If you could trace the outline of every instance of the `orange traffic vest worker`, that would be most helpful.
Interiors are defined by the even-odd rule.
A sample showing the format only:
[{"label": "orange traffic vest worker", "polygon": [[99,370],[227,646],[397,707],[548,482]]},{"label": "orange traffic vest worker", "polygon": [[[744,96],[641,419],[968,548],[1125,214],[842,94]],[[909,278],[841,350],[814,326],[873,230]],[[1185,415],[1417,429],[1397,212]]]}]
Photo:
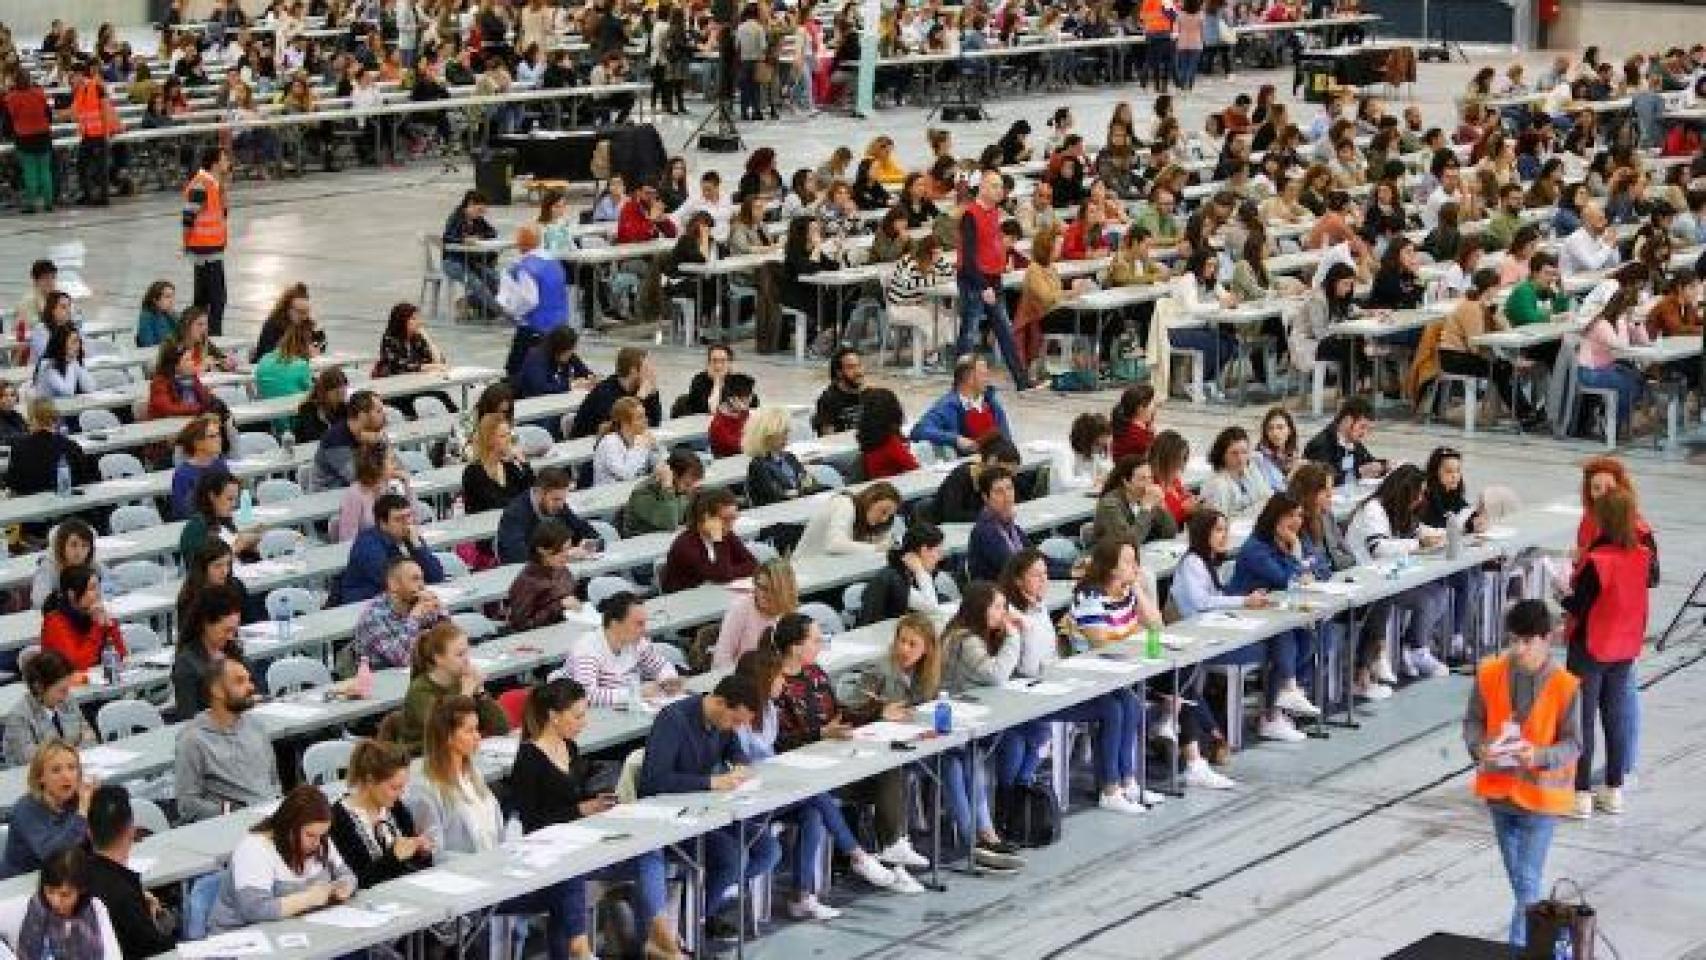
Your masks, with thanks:
[{"label": "orange traffic vest worker", "polygon": [[1501,856],[1514,897],[1508,940],[1515,949],[1526,946],[1526,908],[1541,899],[1544,865],[1557,818],[1573,812],[1575,771],[1581,748],[1579,680],[1551,659],[1552,616],[1544,601],[1522,599],[1508,612],[1505,625],[1511,650],[1481,662],[1463,723],[1463,737],[1476,766],[1473,791],[1487,802]]},{"label": "orange traffic vest worker", "polygon": [[210,336],[222,336],[224,311],[227,297],[224,270],[224,252],[228,243],[227,206],[223,185],[231,170],[230,153],[222,148],[209,148],[203,155],[199,168],[184,187],[182,220],[183,247],[194,263],[194,305],[207,311]]}]

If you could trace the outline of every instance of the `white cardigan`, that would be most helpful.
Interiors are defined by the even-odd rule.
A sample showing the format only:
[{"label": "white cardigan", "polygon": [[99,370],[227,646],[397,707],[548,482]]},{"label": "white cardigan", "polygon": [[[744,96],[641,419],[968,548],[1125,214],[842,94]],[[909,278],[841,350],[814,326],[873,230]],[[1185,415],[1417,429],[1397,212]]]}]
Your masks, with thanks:
[{"label": "white cardigan", "polygon": [[593,453],[593,484],[600,485],[629,481],[638,478],[652,469],[657,453],[656,446],[629,446],[617,430],[611,430],[597,440]]},{"label": "white cardigan", "polygon": [[1439,532],[1419,523],[1414,535],[1405,538],[1394,533],[1389,516],[1378,499],[1371,499],[1355,511],[1347,527],[1345,537],[1346,544],[1355,556],[1359,564],[1366,564],[1385,559],[1393,559],[1410,555],[1420,550],[1420,535]]},{"label": "white cardigan", "polygon": [[815,511],[807,524],[795,549],[795,555],[801,557],[886,552],[889,542],[871,543],[854,538],[855,508],[850,494],[838,492],[827,499],[822,509]]}]

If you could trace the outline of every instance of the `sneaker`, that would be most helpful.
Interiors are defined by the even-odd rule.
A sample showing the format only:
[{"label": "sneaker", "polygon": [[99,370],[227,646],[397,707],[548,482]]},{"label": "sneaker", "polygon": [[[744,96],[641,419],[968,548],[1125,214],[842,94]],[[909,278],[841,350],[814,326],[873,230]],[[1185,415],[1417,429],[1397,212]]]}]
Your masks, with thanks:
[{"label": "sneaker", "polygon": [[1283,742],[1300,742],[1308,739],[1307,735],[1296,728],[1293,724],[1284,714],[1280,713],[1270,718],[1264,719],[1260,722],[1258,730],[1261,739]]},{"label": "sneaker", "polygon": [[855,874],[873,886],[880,888],[889,888],[896,882],[894,873],[869,854],[859,850],[851,859],[851,868]]},{"label": "sneaker", "polygon": [[1228,790],[1237,786],[1237,782],[1233,779],[1217,772],[1205,761],[1199,761],[1187,767],[1183,777],[1184,783],[1190,787],[1218,790]]},{"label": "sneaker", "polygon": [[1384,683],[1376,681],[1371,682],[1358,684],[1353,687],[1353,695],[1360,699],[1371,701],[1377,701],[1389,699],[1394,695],[1392,687]]},{"label": "sneaker", "polygon": [[925,887],[914,878],[902,867],[895,867],[892,871],[894,881],[888,889],[893,892],[901,894],[919,894],[925,892]]},{"label": "sneaker", "polygon": [[1423,678],[1443,678],[1450,675],[1449,667],[1437,659],[1430,648],[1422,647],[1409,651],[1409,661],[1415,674]]},{"label": "sneaker", "polygon": [[973,851],[973,860],[976,865],[988,871],[999,873],[1012,873],[1020,869],[1024,864],[1023,859],[1012,853],[1004,853],[980,841]]},{"label": "sneaker", "polygon": [[1123,788],[1123,792],[1129,801],[1147,806],[1155,806],[1164,803],[1167,798],[1165,794],[1152,791],[1136,785],[1129,785]]},{"label": "sneaker", "polygon": [[1152,736],[1157,739],[1177,742],[1177,722],[1169,717],[1159,721],[1152,732]]},{"label": "sneaker", "polygon": [[1594,799],[1592,793],[1585,791],[1577,791],[1574,809],[1571,815],[1574,819],[1585,820],[1592,818],[1594,807]]},{"label": "sneaker", "polygon": [[1391,666],[1387,658],[1381,655],[1371,667],[1372,680],[1390,687],[1397,685],[1397,677],[1393,674]]},{"label": "sneaker", "polygon": [[1130,799],[1121,791],[1116,791],[1101,794],[1098,800],[1098,808],[1128,815],[1140,815],[1147,812],[1147,808],[1140,803],[1135,802]]},{"label": "sneaker", "polygon": [[795,920],[807,920],[826,921],[835,919],[840,916],[841,911],[820,903],[814,894],[803,894],[786,904],[789,917]]},{"label": "sneaker", "polygon": [[1598,811],[1612,815],[1622,814],[1624,810],[1623,789],[1616,787],[1602,787],[1594,794],[1594,804]]},{"label": "sneaker", "polygon": [[930,861],[915,851],[910,844],[909,838],[903,836],[888,847],[876,854],[876,859],[885,864],[896,867],[922,869],[930,867]]},{"label": "sneaker", "polygon": [[1398,664],[1398,677],[1407,680],[1415,679],[1420,672],[1413,660],[1414,650],[1408,647],[1404,647],[1399,651]]},{"label": "sneaker", "polygon": [[1275,707],[1288,714],[1309,718],[1315,718],[1321,716],[1321,710],[1311,702],[1303,692],[1298,687],[1291,687],[1280,692],[1275,699]]}]

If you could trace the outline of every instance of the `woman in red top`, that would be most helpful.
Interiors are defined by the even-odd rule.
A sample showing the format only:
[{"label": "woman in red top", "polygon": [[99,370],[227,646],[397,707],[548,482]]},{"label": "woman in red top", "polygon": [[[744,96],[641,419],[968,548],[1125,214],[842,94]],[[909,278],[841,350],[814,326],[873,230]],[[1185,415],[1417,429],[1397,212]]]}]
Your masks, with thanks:
[{"label": "woman in red top", "polygon": [[58,588],[45,602],[41,638],[41,648],[58,651],[76,670],[87,671],[100,664],[103,647],[111,644],[122,658],[126,652],[118,623],[108,615],[103,602],[99,574],[87,565],[62,570]]},{"label": "woman in red top", "polygon": [[1182,527],[1198,507],[1198,498],[1185,488],[1183,476],[1190,454],[1188,442],[1176,431],[1169,430],[1157,435],[1148,455],[1155,483],[1163,490],[1163,506]]},{"label": "woman in red top", "polygon": [[1595,519],[1594,503],[1612,492],[1625,493],[1635,505],[1635,524],[1637,536],[1657,558],[1657,549],[1652,528],[1639,512],[1638,499],[1626,466],[1619,459],[1608,456],[1595,456],[1586,461],[1582,468],[1581,499],[1583,514],[1578,526],[1575,548],[1578,557],[1587,552],[1599,537],[1599,529]]},{"label": "woman in red top", "polygon": [[755,382],[751,376],[739,373],[729,373],[720,387],[722,394],[711,418],[708,429],[709,446],[714,457],[730,457],[741,452],[743,434],[755,396]]},{"label": "woman in red top", "polygon": [[1153,425],[1156,411],[1155,392],[1152,386],[1145,384],[1126,388],[1110,414],[1110,422],[1112,433],[1110,453],[1115,463],[1127,456],[1147,457],[1155,437]]},{"label": "woman in red top", "polygon": [[34,83],[30,70],[20,66],[13,73],[13,85],[1,101],[14,137],[22,176],[22,212],[29,214],[42,210],[51,211],[54,206],[54,190],[52,170],[52,112],[44,90]]},{"label": "woman in red top", "polygon": [[147,414],[150,419],[201,415],[208,410],[212,401],[211,393],[200,380],[197,358],[182,344],[173,339],[161,345],[150,384]]},{"label": "woman in red top", "polygon": [[856,434],[865,480],[879,480],[915,470],[920,466],[901,430],[904,414],[898,397],[889,389],[873,388],[863,393]]},{"label": "woman in red top", "polygon": [[1080,204],[1077,216],[1067,227],[1064,234],[1061,259],[1071,261],[1107,256],[1110,250],[1104,231],[1105,214],[1103,204],[1093,197],[1088,197]]},{"label": "woman in red top", "polygon": [[682,532],[672,542],[659,575],[660,588],[663,593],[672,593],[710,583],[726,584],[753,575],[758,563],[733,528],[738,515],[738,505],[732,493],[725,488],[700,490],[690,503]]}]

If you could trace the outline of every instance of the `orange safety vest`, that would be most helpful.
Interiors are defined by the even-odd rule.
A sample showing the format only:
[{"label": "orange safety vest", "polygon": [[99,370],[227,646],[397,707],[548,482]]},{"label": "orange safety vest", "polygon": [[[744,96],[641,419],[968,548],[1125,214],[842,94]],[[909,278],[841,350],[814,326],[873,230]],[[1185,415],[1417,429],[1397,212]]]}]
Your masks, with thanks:
[{"label": "orange safety vest", "polygon": [[1164,0],[1143,0],[1140,12],[1140,18],[1145,34],[1170,34],[1173,29],[1174,21],[1168,12]]},{"label": "orange safety vest", "polygon": [[95,79],[88,79],[79,84],[73,94],[71,109],[78,126],[80,136],[87,138],[100,138],[108,136],[108,132],[100,81]]},{"label": "orange safety vest", "polygon": [[[1573,810],[1575,795],[1575,761],[1564,766],[1550,769],[1527,768],[1479,769],[1475,776],[1474,793],[1485,800],[1508,802],[1527,811],[1543,814],[1566,815]],[[1573,700],[1579,687],[1579,680],[1565,669],[1554,669],[1548,677],[1521,726],[1525,740],[1537,747],[1553,746],[1556,741],[1560,719]],[[1510,697],[1510,662],[1507,654],[1483,660],[1477,671],[1477,685],[1484,709],[1485,736],[1489,743],[1498,738],[1513,712]]]},{"label": "orange safety vest", "polygon": [[[222,187],[217,177],[206,170],[199,170],[184,187],[183,196],[185,201],[183,243],[186,250],[195,253],[214,253],[223,251],[227,243],[226,211]],[[190,197],[197,189],[204,194],[199,206]]]}]

